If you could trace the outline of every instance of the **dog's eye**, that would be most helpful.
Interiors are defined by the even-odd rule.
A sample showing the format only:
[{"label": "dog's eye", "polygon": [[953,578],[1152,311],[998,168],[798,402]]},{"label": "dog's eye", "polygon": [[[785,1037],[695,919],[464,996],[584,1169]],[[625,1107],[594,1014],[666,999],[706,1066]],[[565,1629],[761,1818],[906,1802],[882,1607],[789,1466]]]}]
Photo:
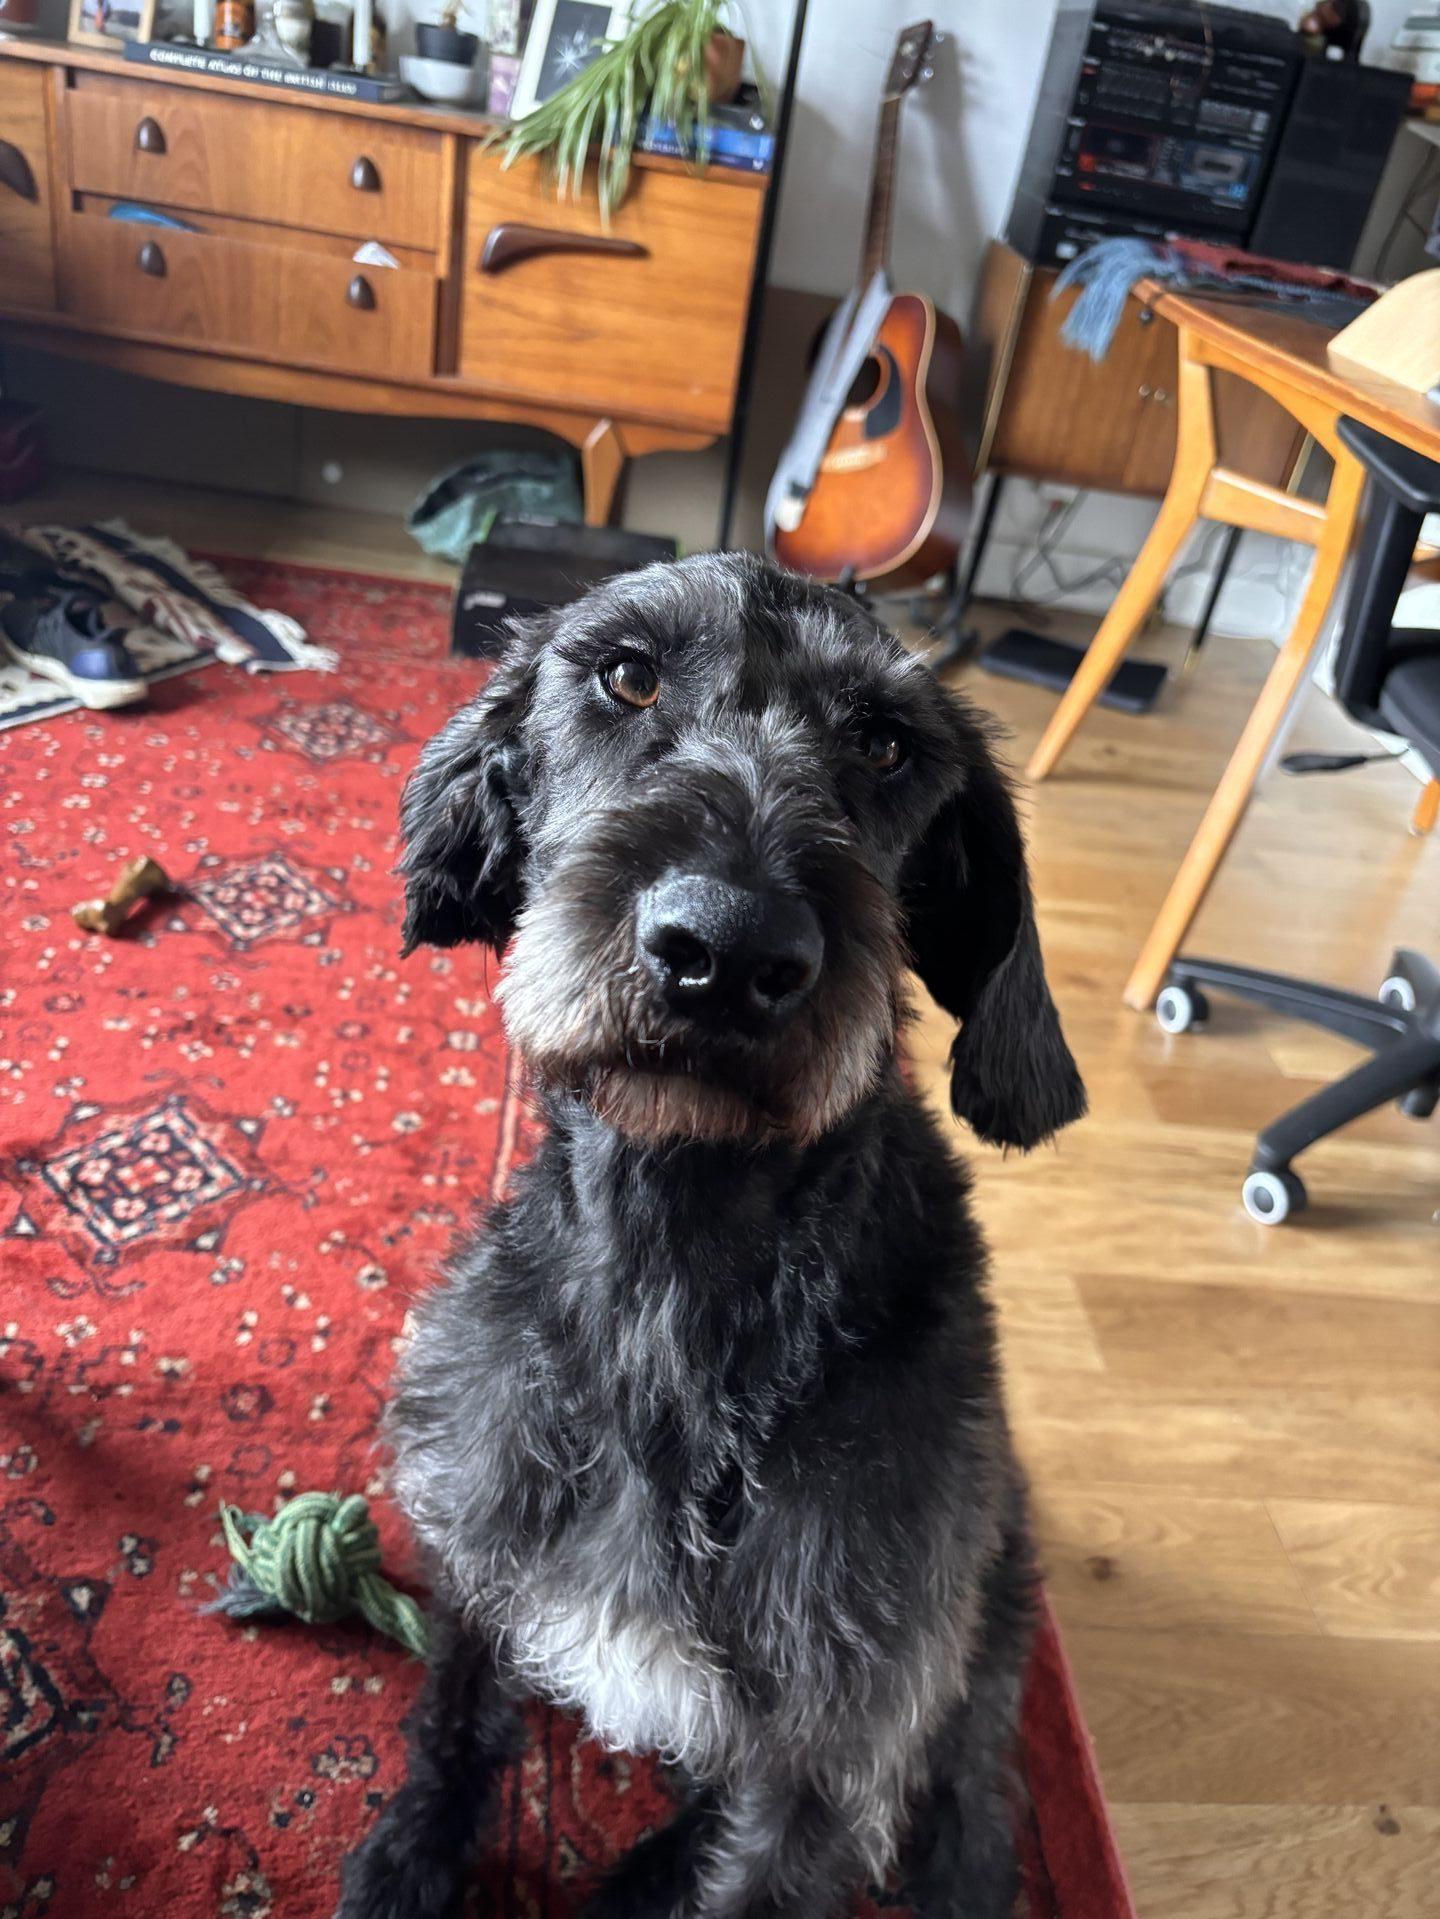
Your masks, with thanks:
[{"label": "dog's eye", "polygon": [[625,657],[614,662],[602,672],[602,682],[612,697],[630,706],[641,709],[653,706],[659,698],[660,681],[652,667],[644,661],[633,657]]},{"label": "dog's eye", "polygon": [[880,725],[867,728],[861,736],[862,749],[869,763],[882,773],[894,772],[905,761],[906,751],[904,742],[892,728]]}]

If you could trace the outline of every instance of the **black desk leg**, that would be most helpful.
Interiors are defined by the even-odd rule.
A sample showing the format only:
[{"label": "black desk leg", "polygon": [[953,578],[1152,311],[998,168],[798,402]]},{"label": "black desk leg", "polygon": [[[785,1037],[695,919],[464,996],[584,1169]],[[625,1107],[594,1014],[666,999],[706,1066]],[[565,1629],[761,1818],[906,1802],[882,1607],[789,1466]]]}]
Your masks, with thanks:
[{"label": "black desk leg", "polygon": [[1230,572],[1243,531],[1240,527],[1230,526],[1225,529],[1225,534],[1199,620],[1190,637],[1182,667],[1182,674],[1192,669],[1205,642],[1218,600]]},{"label": "black desk leg", "polygon": [[938,644],[927,656],[927,664],[938,674],[968,658],[978,646],[978,635],[974,629],[963,625],[972,598],[975,584],[989,541],[1004,484],[1004,474],[991,474],[977,530],[966,562],[963,578],[955,587],[949,604],[933,629]]}]

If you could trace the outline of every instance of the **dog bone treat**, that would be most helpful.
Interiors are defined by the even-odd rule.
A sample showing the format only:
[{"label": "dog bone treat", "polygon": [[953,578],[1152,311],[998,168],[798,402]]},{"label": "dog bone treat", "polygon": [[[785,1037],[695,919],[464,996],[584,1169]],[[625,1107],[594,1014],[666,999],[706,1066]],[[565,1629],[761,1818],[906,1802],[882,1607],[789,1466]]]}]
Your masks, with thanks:
[{"label": "dog bone treat", "polygon": [[72,917],[83,930],[111,935],[117,932],[135,905],[146,898],[171,890],[171,883],[164,869],[150,856],[140,856],[124,866],[107,896],[81,902],[72,908]]}]

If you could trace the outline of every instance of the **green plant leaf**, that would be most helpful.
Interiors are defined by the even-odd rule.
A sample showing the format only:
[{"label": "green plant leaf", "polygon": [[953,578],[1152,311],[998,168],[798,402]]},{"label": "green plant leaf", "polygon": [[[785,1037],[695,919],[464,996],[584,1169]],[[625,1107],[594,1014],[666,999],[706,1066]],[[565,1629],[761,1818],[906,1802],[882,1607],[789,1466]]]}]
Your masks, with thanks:
[{"label": "green plant leaf", "polygon": [[673,122],[682,147],[699,170],[706,164],[703,142],[710,117],[705,55],[711,38],[738,0],[651,0],[621,39],[608,43],[595,60],[555,95],[507,130],[496,130],[486,141],[505,140],[505,167],[527,154],[547,158],[560,197],[582,193],[591,145],[600,129],[596,187],[602,223],[606,224],[628,188],[633,150],[643,109],[657,120]]}]

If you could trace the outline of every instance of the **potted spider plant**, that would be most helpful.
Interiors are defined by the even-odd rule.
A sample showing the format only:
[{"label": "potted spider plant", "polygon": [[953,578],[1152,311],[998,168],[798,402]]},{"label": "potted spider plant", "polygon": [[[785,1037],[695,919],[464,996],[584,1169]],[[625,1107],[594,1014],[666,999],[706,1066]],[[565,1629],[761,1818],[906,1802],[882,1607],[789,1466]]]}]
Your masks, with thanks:
[{"label": "potted spider plant", "polygon": [[704,134],[711,104],[732,98],[739,85],[745,43],[722,23],[737,10],[735,0],[648,0],[624,36],[607,44],[586,68],[504,133],[507,166],[525,155],[549,158],[562,197],[582,189],[592,144],[598,146],[596,186],[603,221],[624,197],[642,115],[674,124],[682,148],[703,165]]}]

